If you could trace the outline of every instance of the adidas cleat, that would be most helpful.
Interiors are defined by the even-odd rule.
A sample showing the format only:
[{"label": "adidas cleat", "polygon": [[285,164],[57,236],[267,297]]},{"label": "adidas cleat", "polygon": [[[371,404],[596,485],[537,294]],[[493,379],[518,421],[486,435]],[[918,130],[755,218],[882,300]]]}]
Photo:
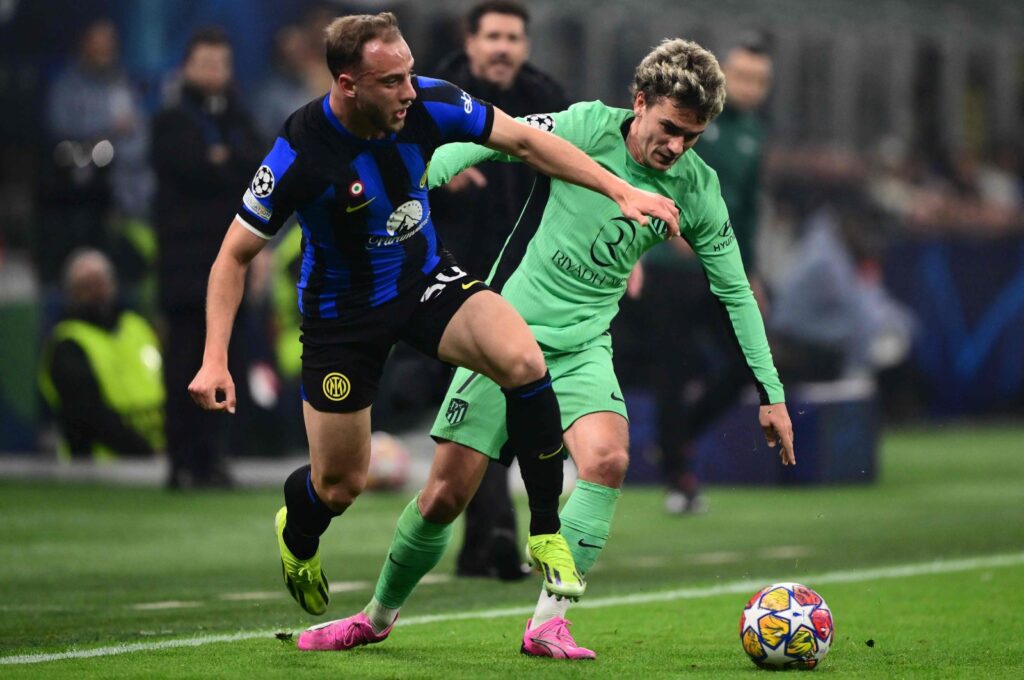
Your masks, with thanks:
[{"label": "adidas cleat", "polygon": [[563,536],[557,533],[529,536],[526,553],[529,564],[544,576],[544,586],[549,594],[559,597],[566,597],[575,600],[582,596],[586,587],[584,579],[578,572],[570,549]]},{"label": "adidas cleat", "polygon": [[288,548],[282,536],[286,522],[287,509],[283,506],[278,512],[275,519],[275,527],[280,551],[283,576],[286,588],[302,609],[313,615],[322,615],[326,610],[330,599],[328,582],[321,566],[319,550],[309,559],[301,560],[295,557]]}]

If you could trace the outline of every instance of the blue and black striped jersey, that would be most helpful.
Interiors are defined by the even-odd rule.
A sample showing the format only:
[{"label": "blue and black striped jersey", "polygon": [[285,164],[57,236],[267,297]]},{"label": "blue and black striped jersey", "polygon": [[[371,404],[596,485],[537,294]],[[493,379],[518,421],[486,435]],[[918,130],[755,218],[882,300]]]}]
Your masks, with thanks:
[{"label": "blue and black striped jersey", "polygon": [[429,273],[440,262],[438,238],[432,222],[428,197],[427,166],[436,147],[455,141],[486,142],[493,123],[493,108],[446,81],[414,76],[413,85],[417,93],[401,131],[379,140],[359,139],[348,132],[329,108],[328,95],[313,101],[290,116],[243,197],[237,217],[256,235],[269,240],[294,212],[303,231],[303,259],[297,287],[299,307],[305,323],[334,322],[357,317],[360,312],[384,304]]}]

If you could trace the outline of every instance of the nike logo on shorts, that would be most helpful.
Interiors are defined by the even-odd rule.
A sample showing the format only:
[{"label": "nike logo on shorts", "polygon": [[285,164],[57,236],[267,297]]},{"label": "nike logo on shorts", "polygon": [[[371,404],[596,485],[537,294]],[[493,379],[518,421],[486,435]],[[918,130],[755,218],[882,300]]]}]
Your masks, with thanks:
[{"label": "nike logo on shorts", "polygon": [[621,397],[614,394],[616,393],[612,392],[610,396],[612,400],[624,403],[625,400]]},{"label": "nike logo on shorts", "polygon": [[363,203],[356,206],[346,206],[346,213],[351,213],[361,209],[367,206],[375,200],[376,196],[368,200]]},{"label": "nike logo on shorts", "polygon": [[474,280],[469,282],[461,284],[462,289],[465,290],[469,289],[471,287],[476,284],[480,283],[480,281],[478,280]]}]

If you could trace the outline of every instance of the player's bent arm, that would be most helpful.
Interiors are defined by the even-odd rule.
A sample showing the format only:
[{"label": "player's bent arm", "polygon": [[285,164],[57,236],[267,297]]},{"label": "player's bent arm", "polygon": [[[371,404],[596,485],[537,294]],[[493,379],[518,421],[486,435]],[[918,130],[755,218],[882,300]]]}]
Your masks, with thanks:
[{"label": "player's bent arm", "polygon": [[207,331],[203,362],[227,366],[227,350],[235,317],[243,295],[246,271],[253,258],[263,249],[268,241],[255,234],[236,217],[230,225],[211,270],[208,283],[206,317]]},{"label": "player's bent arm", "polygon": [[678,210],[670,199],[637,189],[603,168],[581,150],[559,137],[518,122],[495,107],[493,127],[485,146],[517,157],[541,173],[597,191],[612,199],[618,204],[623,215],[643,225],[648,223],[647,215],[659,218],[667,223],[671,235],[678,235]]},{"label": "player's bent arm", "polygon": [[715,253],[699,246],[696,252],[706,272],[712,293],[718,298],[727,311],[733,331],[746,361],[760,388],[762,402],[767,405],[785,402],[785,394],[771,355],[763,320],[744,270],[739,250],[734,243],[732,248],[722,252]]},{"label": "player's bent arm", "polygon": [[[227,353],[233,322],[243,294],[246,268],[267,241],[258,236],[236,216],[229,228],[210,273],[207,295],[207,332],[202,365],[188,387],[189,394],[199,406],[207,410],[235,412],[236,400],[234,384],[227,367]],[[217,392],[222,390],[225,396],[224,401],[217,401]]]},{"label": "player's bent arm", "polygon": [[518,160],[503,153],[472,143],[452,143],[440,147],[431,158],[428,168],[428,188],[433,189],[448,183],[457,175],[465,170],[482,162],[491,160],[506,161]]}]

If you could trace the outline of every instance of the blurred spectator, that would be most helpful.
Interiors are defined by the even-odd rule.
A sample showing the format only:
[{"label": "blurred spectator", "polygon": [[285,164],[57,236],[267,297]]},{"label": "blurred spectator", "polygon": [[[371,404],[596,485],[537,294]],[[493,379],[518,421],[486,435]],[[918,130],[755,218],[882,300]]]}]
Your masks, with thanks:
[{"label": "blurred spectator", "polygon": [[92,456],[97,459],[108,459],[118,455],[151,454],[164,448],[164,408],[165,396],[161,367],[161,356],[155,331],[146,320],[133,312],[119,308],[115,276],[110,260],[96,249],[77,250],[68,260],[64,277],[66,316],[54,329],[44,349],[39,374],[40,391],[57,416],[62,438],[60,453],[62,457]]},{"label": "blurred spectator", "polygon": [[[433,73],[514,116],[561,111],[569,105],[562,86],[527,61],[530,47],[528,35],[529,13],[520,3],[507,0],[490,0],[474,5],[467,13],[464,49],[447,57]],[[521,206],[526,203],[537,173],[522,163],[485,162],[465,172],[446,187],[430,196],[436,223],[446,245],[463,268],[477,276],[486,276],[517,220]],[[457,562],[457,574],[465,576],[495,576],[507,580],[524,578],[514,508],[509,491],[508,467],[492,462],[466,512],[465,538]]]},{"label": "blurred spectator", "polygon": [[[667,488],[665,506],[668,513],[701,512],[705,507],[693,467],[696,438],[724,412],[749,383],[749,372],[741,355],[733,350],[734,341],[717,302],[708,292],[703,271],[689,249],[679,242],[675,248],[653,249],[644,259],[643,321],[654,332],[656,346],[675,346],[675,351],[657,353],[651,377],[655,386],[658,415],[658,436]],[[730,232],[735,235],[753,291],[764,314],[767,304],[765,290],[754,268],[760,180],[765,131],[758,113],[768,94],[772,80],[772,64],[764,36],[751,35],[729,50],[721,65],[726,78],[727,101],[723,112],[709,124],[694,150],[717,173],[731,222],[722,226],[724,236]]]},{"label": "blurred spectator", "polygon": [[768,326],[777,363],[794,381],[819,381],[850,377],[873,376],[902,362],[909,353],[914,325],[910,312],[884,289],[881,271],[882,242],[880,237],[881,215],[876,211],[867,213],[864,201],[851,202],[839,202],[836,208],[823,208],[809,219],[805,234],[795,247],[785,284],[780,287],[774,300]]},{"label": "blurred spectator", "polygon": [[[869,194],[874,204],[899,220],[903,228],[912,232],[938,234],[959,233],[974,237],[993,237],[1024,229],[1024,196],[1019,158],[1012,144],[996,150],[989,159],[984,159],[964,148],[950,156],[947,162],[928,163],[921,154],[911,153],[901,139],[885,137],[878,141],[869,157],[870,170],[867,174]],[[801,163],[790,171],[799,174]]]},{"label": "blurred spectator", "polygon": [[46,122],[50,154],[45,165],[46,173],[42,186],[41,233],[37,240],[39,272],[43,282],[57,281],[57,268],[75,247],[90,246],[109,251],[112,246],[109,221],[114,210],[123,218],[140,218],[146,215],[153,188],[152,177],[147,164],[147,139],[146,122],[132,86],[119,64],[119,45],[116,27],[109,19],[99,19],[88,25],[80,36],[75,60],[54,82],[47,101]]},{"label": "blurred spectator", "polygon": [[[204,307],[207,276],[224,234],[222,225],[229,222],[238,204],[238,187],[246,185],[260,163],[263,144],[249,115],[242,109],[232,86],[232,51],[225,32],[212,27],[196,32],[187,45],[177,96],[155,117],[153,129],[153,162],[159,181],[154,213],[159,245],[159,302],[167,327],[166,347],[167,431],[171,466],[169,487],[222,486],[230,484],[226,461],[228,418],[196,408],[186,389],[202,359],[205,333]],[[233,349],[230,356],[244,366],[243,352]],[[247,373],[239,368],[234,374],[243,376]],[[238,388],[244,399],[244,384]],[[237,327],[244,327],[240,317]]]},{"label": "blurred spectator", "polygon": [[[260,133],[267,139],[273,139],[288,116],[293,112],[322,92],[311,91],[306,80],[306,69],[313,53],[309,45],[307,33],[299,26],[289,25],[279,29],[275,35],[272,73],[262,85],[255,100],[260,102],[255,114]],[[317,61],[322,64],[322,58],[316,53]]]}]

